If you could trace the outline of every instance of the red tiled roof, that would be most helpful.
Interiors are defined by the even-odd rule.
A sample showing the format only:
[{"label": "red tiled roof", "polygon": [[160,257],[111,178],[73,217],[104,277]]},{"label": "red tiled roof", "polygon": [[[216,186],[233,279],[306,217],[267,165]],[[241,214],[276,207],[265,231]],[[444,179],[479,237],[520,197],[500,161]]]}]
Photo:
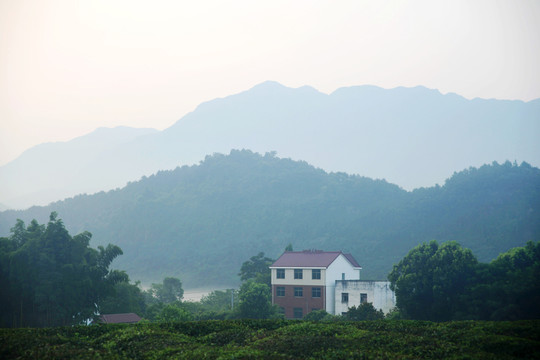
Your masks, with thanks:
[{"label": "red tiled roof", "polygon": [[360,267],[357,262],[352,256],[351,254],[345,254],[340,251],[329,252],[318,250],[303,250],[305,251],[293,252],[285,252],[269,267],[322,267],[326,268],[340,255],[344,255],[349,262],[355,267]]},{"label": "red tiled roof", "polygon": [[140,321],[142,319],[137,314],[133,313],[124,313],[120,314],[104,314],[100,316],[100,321],[103,323],[136,323]]}]

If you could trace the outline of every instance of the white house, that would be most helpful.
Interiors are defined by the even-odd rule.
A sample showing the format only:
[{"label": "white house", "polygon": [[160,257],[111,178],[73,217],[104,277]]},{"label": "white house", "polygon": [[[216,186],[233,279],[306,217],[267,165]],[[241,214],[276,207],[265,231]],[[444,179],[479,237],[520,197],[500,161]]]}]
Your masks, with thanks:
[{"label": "white house", "polygon": [[296,252],[292,251],[283,253],[271,266],[272,302],[280,307],[286,318],[302,318],[311,311],[324,309],[331,314],[341,314],[354,305],[358,305],[362,302],[370,302],[377,308],[387,312],[394,307],[395,301],[393,293],[389,288],[389,283],[384,281],[360,281],[360,272],[362,268],[351,254],[346,254],[340,251],[305,250]]},{"label": "white house", "polygon": [[333,315],[335,300],[334,296],[336,280],[359,280],[361,267],[351,255],[340,252],[326,252],[318,250],[305,250],[298,252],[285,252],[270,266],[272,286],[272,303],[279,305],[287,318],[301,318],[308,313],[314,310],[324,309]]}]

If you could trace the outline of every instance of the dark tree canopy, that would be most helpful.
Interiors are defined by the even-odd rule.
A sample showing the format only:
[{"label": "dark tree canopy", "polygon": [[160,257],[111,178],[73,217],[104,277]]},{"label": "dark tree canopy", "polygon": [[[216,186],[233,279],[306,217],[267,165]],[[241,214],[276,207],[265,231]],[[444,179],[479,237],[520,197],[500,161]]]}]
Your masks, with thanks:
[{"label": "dark tree canopy", "polygon": [[275,261],[264,256],[264,252],[260,252],[259,254],[250,258],[250,260],[244,262],[241,267],[239,275],[242,281],[246,281],[252,279],[258,282],[266,284],[270,286],[271,281],[270,276],[270,271],[269,266]]},{"label": "dark tree canopy", "polygon": [[363,303],[358,306],[353,306],[348,309],[344,316],[347,320],[359,321],[374,320],[379,320],[384,319],[384,314],[382,310],[376,310],[372,303]]},{"label": "dark tree canopy", "polygon": [[388,278],[391,283],[391,288],[396,292],[397,305],[404,315],[414,319],[443,321],[452,319],[458,311],[462,309],[461,297],[464,293],[469,281],[476,271],[477,259],[469,249],[463,249],[457,242],[448,242],[441,245],[434,241],[420,245],[411,250],[393,269]]},{"label": "dark tree canopy", "polygon": [[269,286],[263,283],[260,283],[250,280],[243,283],[239,292],[240,302],[240,315],[242,318],[263,319],[268,318],[275,313],[271,303],[271,294]]},{"label": "dark tree canopy", "polygon": [[234,302],[235,294],[235,290],[231,289],[228,289],[223,291],[217,290],[213,291],[207,295],[203,296],[200,302],[206,309],[217,312],[223,311],[227,311],[232,309]]},{"label": "dark tree canopy", "polygon": [[146,302],[138,283],[133,284],[126,282],[119,282],[114,287],[114,293],[104,298],[100,305],[100,312],[103,314],[126,313],[135,313],[141,316],[145,314],[146,310]]},{"label": "dark tree canopy", "polygon": [[500,255],[488,264],[482,264],[478,268],[474,281],[465,297],[469,306],[466,313],[476,315],[467,318],[490,320],[508,320],[531,319],[540,319],[540,269],[540,242],[530,242],[523,247],[514,248]]},{"label": "dark tree canopy", "polygon": [[526,246],[515,248],[501,254],[490,263],[478,263],[471,250],[461,248],[456,242],[445,243],[439,246],[435,240],[415,247],[395,266],[388,277],[395,292],[400,315],[412,319],[441,321],[470,319],[475,320],[505,320],[536,319],[540,318],[540,310],[538,306],[540,302],[540,242],[528,242]]},{"label": "dark tree canopy", "polygon": [[30,326],[48,326],[77,324],[92,318],[99,313],[102,300],[114,293],[114,285],[129,280],[124,272],[109,269],[111,262],[123,252],[116,245],[109,245],[105,248],[99,246],[99,251],[88,247],[92,235],[87,231],[72,237],[65,228],[62,220],[57,218],[57,214],[53,211],[46,226],[38,224],[34,219],[27,228],[23,222],[18,220],[12,230],[10,237],[0,239],[0,285],[2,289],[0,300],[0,325],[9,327]]},{"label": "dark tree canopy", "polygon": [[146,298],[149,303],[158,303],[169,304],[181,301],[183,297],[184,292],[181,280],[177,278],[173,277],[165,277],[161,283],[156,283],[152,284],[151,288],[146,292]]}]

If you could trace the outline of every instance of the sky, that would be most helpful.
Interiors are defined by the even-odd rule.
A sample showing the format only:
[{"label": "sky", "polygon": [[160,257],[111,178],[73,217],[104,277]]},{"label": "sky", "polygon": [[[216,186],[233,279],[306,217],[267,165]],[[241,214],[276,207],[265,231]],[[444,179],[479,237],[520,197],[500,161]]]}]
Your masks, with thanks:
[{"label": "sky", "polygon": [[267,80],[277,81],[289,87],[310,86],[329,94],[340,87],[369,84],[387,88],[422,85],[446,93],[456,93],[470,99],[478,97],[529,101],[540,97],[540,1],[498,0],[357,1],[263,1],[228,1],[0,0],[0,165],[4,165],[31,147],[44,142],[65,141],[88,133],[99,127],[131,126],[165,129],[203,102],[241,92]]}]

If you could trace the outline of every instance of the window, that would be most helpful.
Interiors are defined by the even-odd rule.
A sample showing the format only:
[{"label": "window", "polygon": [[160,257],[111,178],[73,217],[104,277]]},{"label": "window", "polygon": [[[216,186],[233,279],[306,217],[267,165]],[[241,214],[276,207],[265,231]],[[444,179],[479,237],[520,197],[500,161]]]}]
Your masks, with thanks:
[{"label": "window", "polygon": [[276,295],[279,297],[285,296],[285,287],[278,286],[277,288],[276,286]]},{"label": "window", "polygon": [[297,318],[298,319],[303,317],[303,309],[301,308],[294,308],[293,310],[293,314],[294,318]]},{"label": "window", "polygon": [[279,279],[285,279],[285,269],[277,269],[276,278]]},{"label": "window", "polygon": [[319,269],[313,269],[312,272],[312,279],[321,279],[321,270]]},{"label": "window", "polygon": [[367,303],[367,294],[365,293],[361,293],[360,296],[360,303]]},{"label": "window", "polygon": [[302,269],[294,269],[294,279],[303,279],[303,274]]},{"label": "window", "polygon": [[345,280],[345,273],[342,273],[342,280]]},{"label": "window", "polygon": [[297,297],[303,297],[303,288],[301,287],[295,287],[294,290],[294,296]]},{"label": "window", "polygon": [[279,313],[284,315],[285,313],[285,308],[284,307],[280,307],[279,309]]},{"label": "window", "polygon": [[320,298],[321,296],[321,288],[319,287],[313,287],[312,290],[312,297],[315,298]]},{"label": "window", "polygon": [[344,303],[348,303],[349,299],[349,294],[347,293],[342,293],[341,302]]},{"label": "window", "polygon": [[321,309],[317,308],[313,308],[311,309],[312,313],[314,311],[318,311]]}]

